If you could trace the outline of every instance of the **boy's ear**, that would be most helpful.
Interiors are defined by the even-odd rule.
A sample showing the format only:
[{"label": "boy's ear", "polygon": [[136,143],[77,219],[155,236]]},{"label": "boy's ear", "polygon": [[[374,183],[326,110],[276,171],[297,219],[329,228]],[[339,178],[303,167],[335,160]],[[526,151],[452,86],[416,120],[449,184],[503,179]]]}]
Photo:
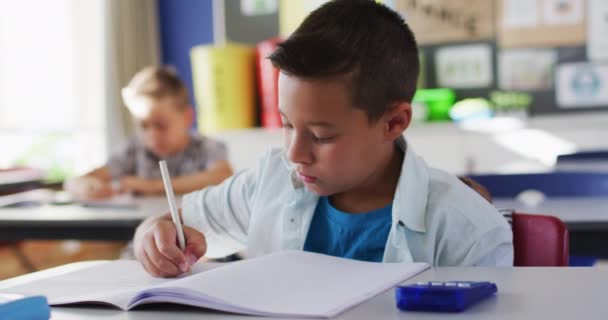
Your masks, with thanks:
[{"label": "boy's ear", "polygon": [[191,128],[194,124],[195,119],[195,115],[193,107],[189,105],[184,111],[188,127]]},{"label": "boy's ear", "polygon": [[396,104],[391,108],[384,114],[383,119],[385,130],[385,136],[388,140],[392,141],[402,135],[404,131],[408,128],[411,122],[412,115],[412,111],[411,104],[407,102],[402,102]]}]

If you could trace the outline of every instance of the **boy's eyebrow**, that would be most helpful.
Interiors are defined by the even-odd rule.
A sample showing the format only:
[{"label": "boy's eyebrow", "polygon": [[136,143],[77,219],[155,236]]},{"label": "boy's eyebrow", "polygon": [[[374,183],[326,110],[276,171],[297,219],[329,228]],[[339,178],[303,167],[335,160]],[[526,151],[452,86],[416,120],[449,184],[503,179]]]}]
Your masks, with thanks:
[{"label": "boy's eyebrow", "polygon": [[[312,126],[325,127],[335,128],[335,125],[332,124],[328,122],[320,121],[310,121],[306,123],[308,126]],[[280,109],[279,112],[284,118],[288,119],[288,118]]]},{"label": "boy's eyebrow", "polygon": [[321,121],[314,121],[312,122],[307,122],[307,125],[310,126],[315,126],[328,127],[332,127],[330,128],[336,127],[333,124]]}]

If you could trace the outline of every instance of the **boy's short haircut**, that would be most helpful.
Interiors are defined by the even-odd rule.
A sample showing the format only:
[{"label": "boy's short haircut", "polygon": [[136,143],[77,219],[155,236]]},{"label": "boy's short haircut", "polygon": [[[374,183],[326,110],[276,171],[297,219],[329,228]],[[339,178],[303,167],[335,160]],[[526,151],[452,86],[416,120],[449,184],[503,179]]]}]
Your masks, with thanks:
[{"label": "boy's short haircut", "polygon": [[419,59],[417,45],[413,33],[400,15],[387,7],[372,0],[335,0],[325,4],[311,13],[287,40],[281,43],[269,57],[275,67],[288,75],[315,80],[323,80],[343,77],[346,81],[353,106],[366,112],[370,121],[376,121],[395,103],[406,102],[411,103],[416,87],[419,71]]},{"label": "boy's short haircut", "polygon": [[174,68],[169,66],[149,66],[136,73],[127,86],[122,91],[123,100],[129,109],[133,108],[140,98],[146,98],[154,100],[160,100],[164,98],[170,97],[175,99],[175,105],[178,110],[184,110],[189,107],[189,100],[188,91],[185,85],[178,75]]}]

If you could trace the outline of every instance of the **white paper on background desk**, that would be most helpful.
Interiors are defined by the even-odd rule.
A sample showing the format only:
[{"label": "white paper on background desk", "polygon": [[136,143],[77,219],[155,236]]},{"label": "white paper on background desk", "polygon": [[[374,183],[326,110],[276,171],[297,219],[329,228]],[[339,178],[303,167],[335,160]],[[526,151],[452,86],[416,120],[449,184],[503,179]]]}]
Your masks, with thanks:
[{"label": "white paper on background desk", "polygon": [[159,279],[148,276],[136,261],[117,261],[97,265],[87,269],[52,278],[10,288],[5,288],[4,292],[24,294],[45,294],[51,304],[65,304],[83,302],[102,302],[112,304],[123,309],[129,309],[138,305],[155,302],[170,302],[251,315],[291,317],[332,317],[393,287],[427,269],[429,265],[425,263],[378,263],[364,262],[301,251],[284,251],[260,257],[226,264],[219,268],[200,270],[195,270],[196,274],[178,279]]},{"label": "white paper on background desk", "polygon": [[53,202],[55,191],[48,189],[36,189],[34,190],[27,191],[6,195],[0,196],[0,208],[5,207],[18,205],[25,204],[35,204],[40,205],[49,203]]},{"label": "white paper on background desk", "polygon": [[137,205],[134,198],[132,194],[128,193],[123,193],[121,194],[117,194],[105,199],[93,200],[87,200],[79,201],[78,203],[85,207],[102,208],[130,209],[134,209]]},{"label": "white paper on background desk", "polygon": [[[71,197],[66,192],[47,189],[35,189],[27,191],[6,195],[0,196],[0,208],[3,207],[25,205],[29,205],[62,204],[69,203],[72,201]],[[134,198],[131,194],[125,193],[123,194],[118,194],[105,199],[76,201],[75,203],[79,204],[85,207],[98,208],[125,209],[135,209],[137,205]]]}]

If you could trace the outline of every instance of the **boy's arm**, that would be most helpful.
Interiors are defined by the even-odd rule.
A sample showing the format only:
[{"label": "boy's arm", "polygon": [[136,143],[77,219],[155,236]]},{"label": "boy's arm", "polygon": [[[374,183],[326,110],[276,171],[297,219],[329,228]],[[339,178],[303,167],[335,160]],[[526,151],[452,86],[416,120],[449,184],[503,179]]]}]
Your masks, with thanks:
[{"label": "boy's arm", "polygon": [[493,230],[488,232],[476,241],[471,250],[472,256],[476,257],[474,261],[471,261],[473,266],[499,267],[513,266],[514,256],[514,252],[512,240],[512,229],[496,228]]},{"label": "boy's arm", "polygon": [[279,174],[279,155],[274,151],[270,151],[258,161],[254,168],[242,170],[226,180],[219,185],[206,188],[202,190],[186,194],[182,201],[182,213],[185,225],[196,229],[204,233],[208,244],[206,256],[212,258],[223,257],[242,250],[246,247],[247,243],[248,230],[253,209],[257,206],[258,193],[269,192],[265,180],[275,176]]},{"label": "boy's arm", "polygon": [[[190,192],[220,183],[233,174],[232,169],[228,161],[222,160],[214,163],[210,168],[187,175],[172,178],[172,183],[174,191],[179,194],[182,194]],[[165,191],[162,179],[149,179],[132,176],[121,178],[121,190],[136,192],[143,194],[161,194]]]},{"label": "boy's arm", "polygon": [[111,182],[112,177],[111,176],[109,169],[106,165],[104,165],[89,172],[82,176],[85,177],[92,177],[108,183]]},{"label": "boy's arm", "polygon": [[225,160],[214,162],[214,164],[206,170],[200,171],[190,175],[177,177],[173,182],[174,191],[178,193],[187,193],[213,185],[217,185],[233,174],[232,168],[229,162]]},{"label": "boy's arm", "polygon": [[111,185],[111,177],[110,172],[107,166],[102,166],[87,173],[81,176],[66,180],[63,185],[64,189],[70,193],[74,197],[81,200],[107,198],[106,197],[112,196],[113,192]]}]

